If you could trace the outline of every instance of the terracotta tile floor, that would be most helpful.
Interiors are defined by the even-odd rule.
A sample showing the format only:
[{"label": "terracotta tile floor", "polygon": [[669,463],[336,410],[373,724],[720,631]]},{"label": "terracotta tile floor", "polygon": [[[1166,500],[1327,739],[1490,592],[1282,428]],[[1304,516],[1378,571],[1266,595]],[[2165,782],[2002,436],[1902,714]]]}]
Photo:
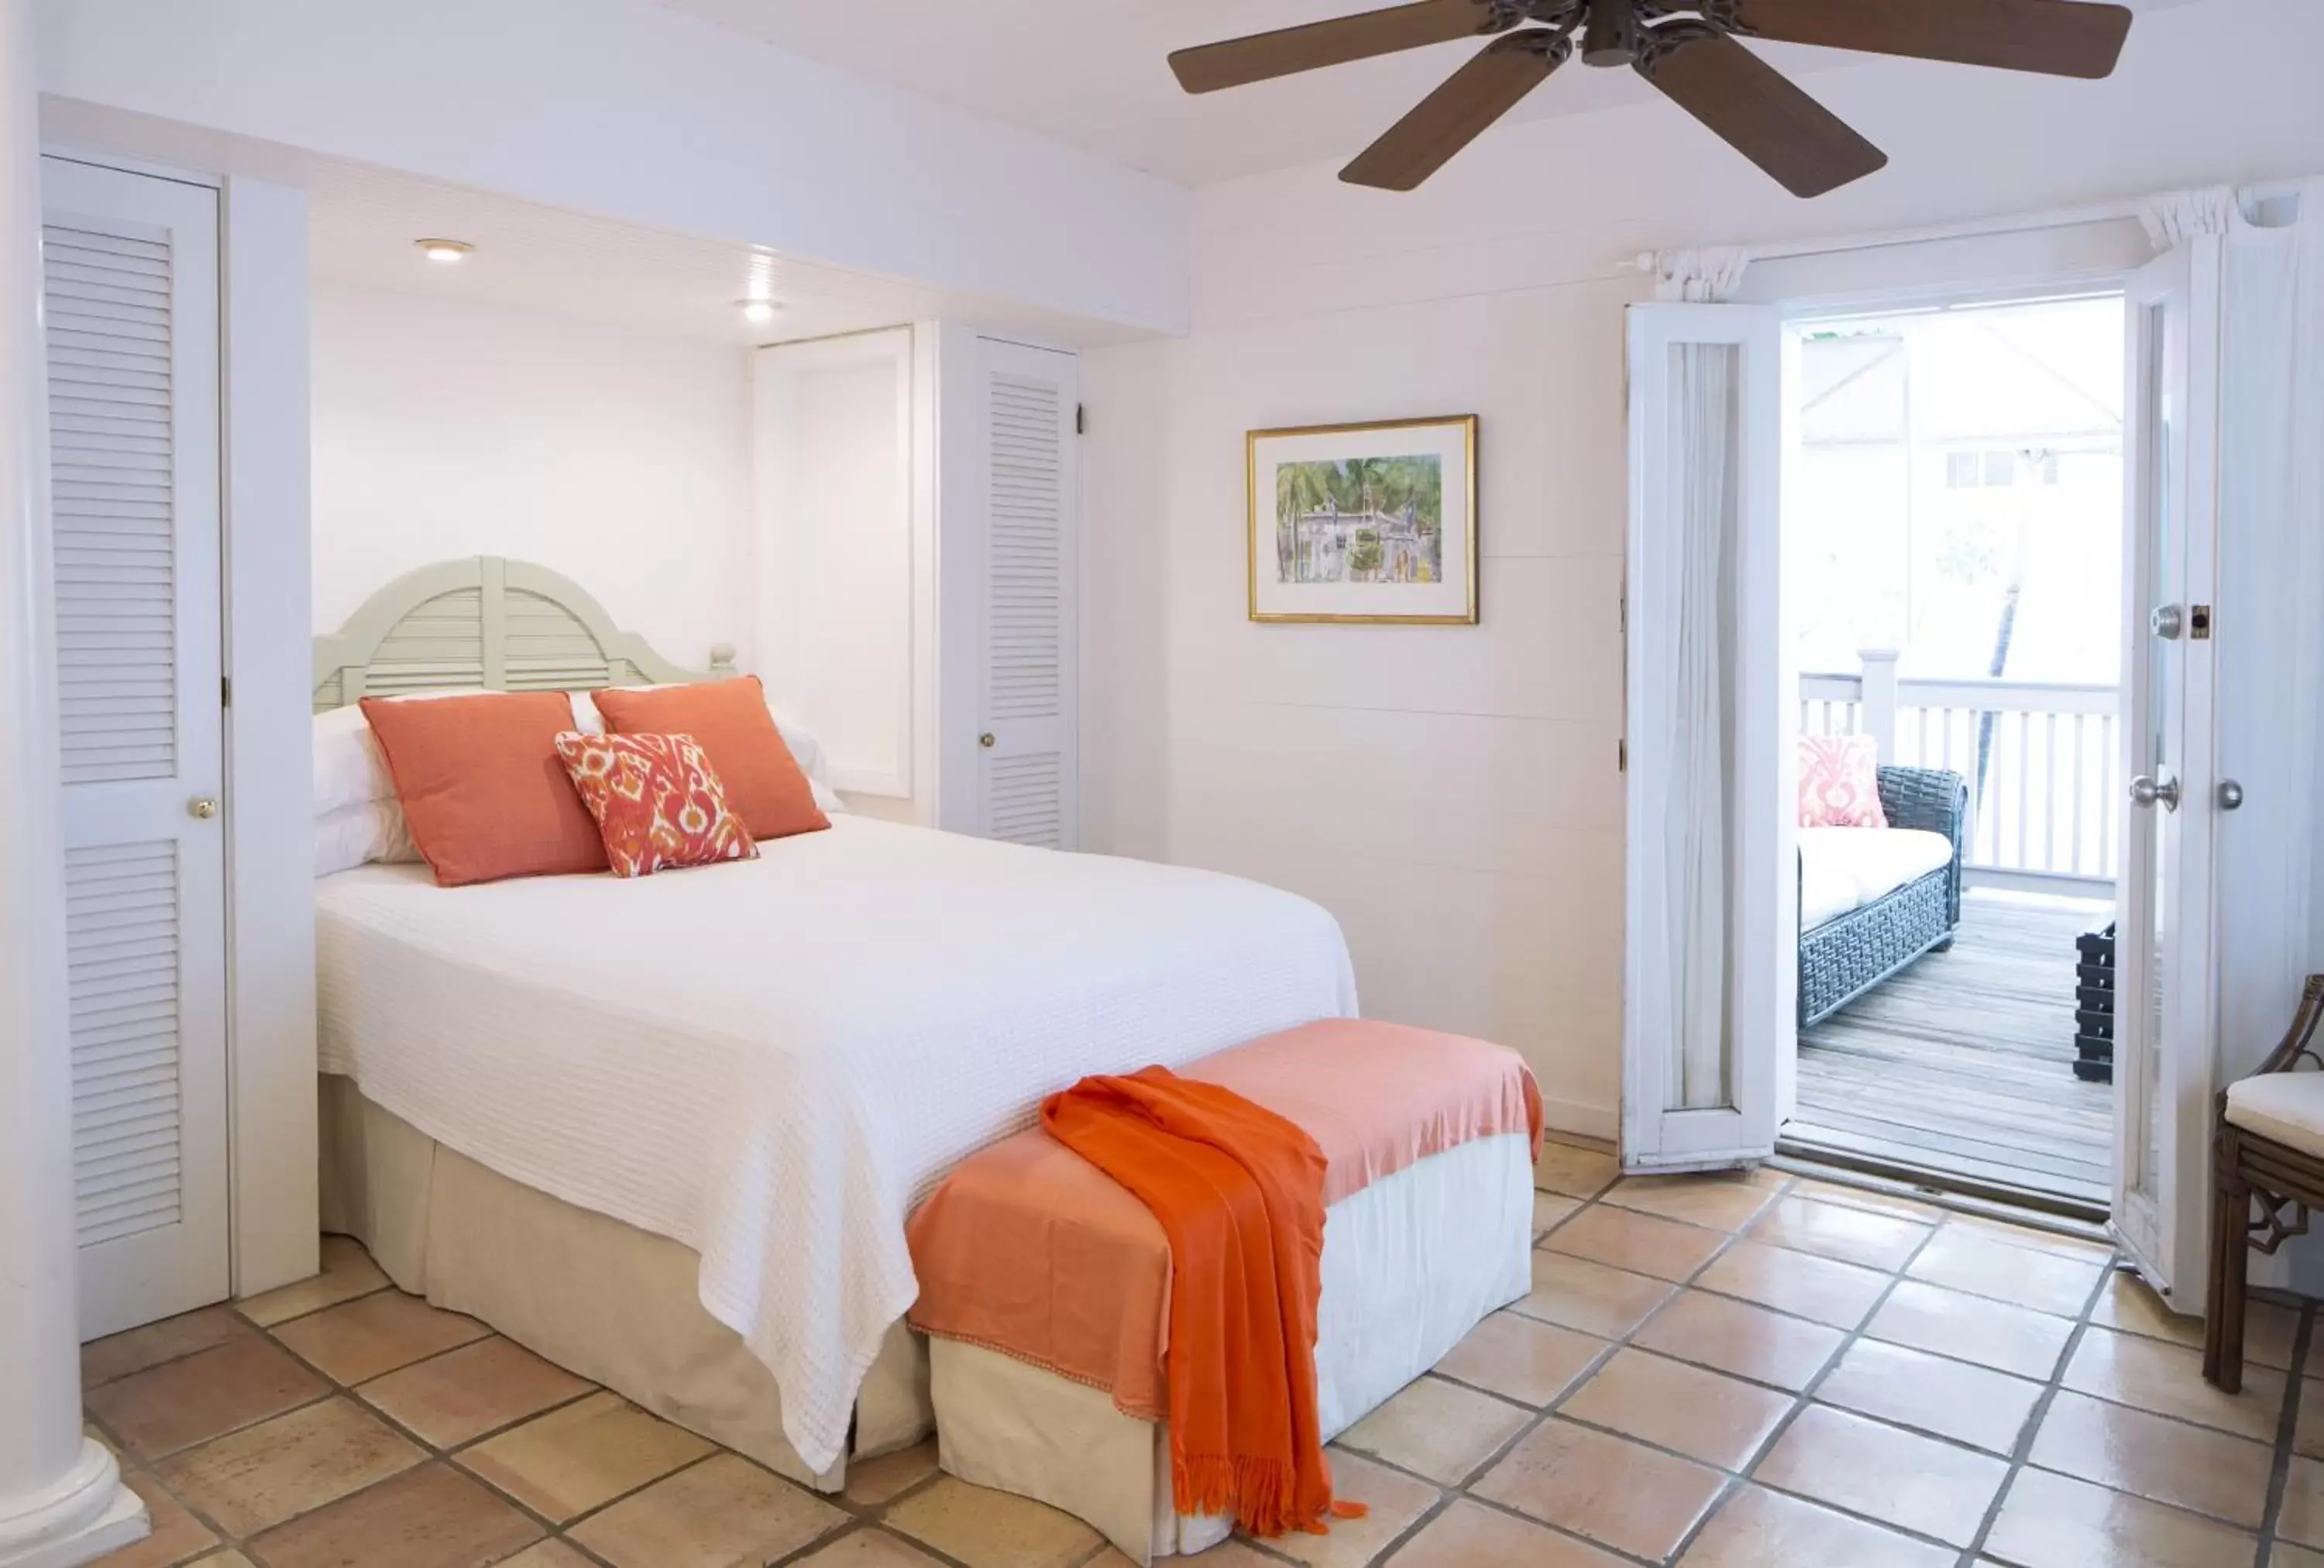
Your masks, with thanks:
[{"label": "terracotta tile floor", "polygon": [[[1534,1293],[1483,1325],[1436,1370],[1345,1434],[1333,1453],[1340,1489],[1372,1507],[1327,1536],[1226,1545],[1202,1559],[1221,1568],[1605,1568],[1669,1562],[1685,1568],[2319,1568],[2324,1559],[2324,1377],[2309,1304],[2255,1304],[2246,1393],[2231,1400],[2200,1380],[2197,1324],[2172,1315],[2094,1244],[1780,1174],[1620,1181],[1604,1151],[1560,1143],[1541,1162]],[[856,1467],[844,1497],[819,1498],[546,1363],[474,1322],[398,1294],[354,1243],[330,1239],[318,1279],[99,1342],[83,1352],[88,1419],[154,1509],[153,1538],[106,1561],[115,1568],[1123,1568],[1123,1559],[1076,1519],[938,1474],[932,1444]]]}]

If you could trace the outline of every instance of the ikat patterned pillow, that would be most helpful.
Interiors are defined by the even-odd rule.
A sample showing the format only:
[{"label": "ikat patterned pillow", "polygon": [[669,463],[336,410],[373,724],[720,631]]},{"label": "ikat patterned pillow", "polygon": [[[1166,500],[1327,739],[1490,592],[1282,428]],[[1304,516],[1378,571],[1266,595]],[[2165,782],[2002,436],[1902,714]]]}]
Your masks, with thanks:
[{"label": "ikat patterned pillow", "polygon": [[757,844],[727,803],[723,786],[696,741],[685,734],[590,734],[569,731],[557,735],[555,745],[576,791],[596,821],[612,869],[620,877],[642,877],[662,871],[758,858]]},{"label": "ikat patterned pillow", "polygon": [[1885,828],[1888,826],[1877,789],[1877,750],[1876,739],[1868,735],[1800,736],[1798,746],[1797,826],[1804,827],[1826,826]]}]

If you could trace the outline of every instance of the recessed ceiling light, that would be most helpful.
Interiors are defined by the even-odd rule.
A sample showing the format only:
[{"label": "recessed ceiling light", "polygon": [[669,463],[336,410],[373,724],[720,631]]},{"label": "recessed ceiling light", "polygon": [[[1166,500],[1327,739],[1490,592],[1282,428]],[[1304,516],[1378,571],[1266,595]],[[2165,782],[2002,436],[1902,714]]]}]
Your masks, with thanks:
[{"label": "recessed ceiling light", "polygon": [[431,262],[446,264],[456,263],[476,248],[469,243],[455,239],[438,237],[416,239],[415,244]]},{"label": "recessed ceiling light", "polygon": [[762,324],[771,321],[781,308],[779,302],[762,298],[754,298],[737,301],[746,320],[753,324]]}]

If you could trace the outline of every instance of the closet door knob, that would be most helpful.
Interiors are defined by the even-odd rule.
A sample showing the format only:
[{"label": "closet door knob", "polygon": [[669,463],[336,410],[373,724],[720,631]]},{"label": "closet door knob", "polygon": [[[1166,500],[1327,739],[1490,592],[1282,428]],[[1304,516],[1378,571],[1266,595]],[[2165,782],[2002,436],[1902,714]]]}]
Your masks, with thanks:
[{"label": "closet door knob", "polygon": [[217,816],[219,809],[219,802],[215,798],[197,797],[189,802],[188,808],[189,815],[199,820],[209,820]]},{"label": "closet door knob", "polygon": [[997,745],[997,738],[992,733],[987,732],[980,734],[979,739],[980,746],[986,749],[991,749]]}]

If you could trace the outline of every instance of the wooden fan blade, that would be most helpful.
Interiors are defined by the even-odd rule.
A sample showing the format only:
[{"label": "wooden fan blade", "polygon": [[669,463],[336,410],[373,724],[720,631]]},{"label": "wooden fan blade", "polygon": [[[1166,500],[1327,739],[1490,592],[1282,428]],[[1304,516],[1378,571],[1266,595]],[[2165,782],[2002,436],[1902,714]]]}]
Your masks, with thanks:
[{"label": "wooden fan blade", "polygon": [[1798,197],[1815,197],[1886,166],[1886,156],[1781,74],[1731,38],[1705,26],[1681,24],[1683,33],[1663,29],[1664,42],[1642,53],[1636,69],[1655,86]]},{"label": "wooden fan blade", "polygon": [[1564,37],[1540,29],[1500,38],[1466,64],[1356,158],[1340,174],[1342,181],[1392,190],[1414,189],[1548,78],[1572,53]]},{"label": "wooden fan blade", "polygon": [[2071,0],[1742,0],[1737,11],[1740,28],[1751,35],[1778,41],[2086,78],[2102,78],[2114,71],[2134,17],[2123,5]]},{"label": "wooden fan blade", "polygon": [[1490,0],[1421,0],[1413,4],[1178,51],[1168,56],[1170,64],[1185,91],[1202,93],[1502,30],[1514,22],[1497,23]]}]

